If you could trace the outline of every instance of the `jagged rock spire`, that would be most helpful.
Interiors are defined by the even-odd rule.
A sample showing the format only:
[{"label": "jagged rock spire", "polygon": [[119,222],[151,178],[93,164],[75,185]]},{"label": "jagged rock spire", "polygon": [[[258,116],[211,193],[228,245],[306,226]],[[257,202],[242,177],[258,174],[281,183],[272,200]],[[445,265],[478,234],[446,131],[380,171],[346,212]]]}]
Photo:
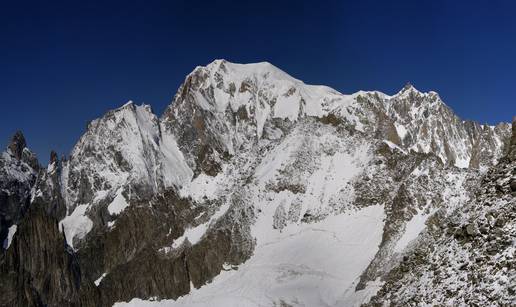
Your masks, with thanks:
[{"label": "jagged rock spire", "polygon": [[411,82],[407,82],[403,88],[396,94],[398,95],[402,95],[408,93],[414,92],[418,93],[422,93],[417,89],[415,88]]},{"label": "jagged rock spire", "polygon": [[58,157],[57,153],[53,150],[51,150],[49,163],[52,164],[58,162]]},{"label": "jagged rock spire", "polygon": [[23,133],[20,131],[16,131],[16,132],[11,139],[11,141],[8,147],[13,155],[16,159],[21,160],[22,156],[23,150],[26,146],[26,142]]},{"label": "jagged rock spire", "polygon": [[412,83],[408,81],[405,85],[403,89],[404,91],[405,89],[405,91],[410,89],[413,88],[414,88],[412,84],[410,84]]}]

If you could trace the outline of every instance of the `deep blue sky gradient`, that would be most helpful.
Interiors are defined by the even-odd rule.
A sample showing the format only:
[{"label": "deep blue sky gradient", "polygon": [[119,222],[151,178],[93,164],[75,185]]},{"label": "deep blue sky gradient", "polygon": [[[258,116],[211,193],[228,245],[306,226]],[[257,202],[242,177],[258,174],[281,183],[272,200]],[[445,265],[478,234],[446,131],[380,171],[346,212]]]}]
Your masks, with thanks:
[{"label": "deep blue sky gradient", "polygon": [[23,131],[30,146],[45,164],[48,160],[49,151],[54,148],[61,154],[67,154],[83,132],[87,122],[130,100],[151,104],[157,115],[161,114],[188,73],[198,65],[205,65],[218,57],[239,63],[268,61],[306,83],[328,85],[344,93],[351,93],[361,89],[396,93],[408,80],[421,91],[436,90],[460,117],[491,124],[510,120],[516,113],[516,1],[441,1],[274,1],[97,1],[0,1],[0,144],[5,144],[17,128]]}]

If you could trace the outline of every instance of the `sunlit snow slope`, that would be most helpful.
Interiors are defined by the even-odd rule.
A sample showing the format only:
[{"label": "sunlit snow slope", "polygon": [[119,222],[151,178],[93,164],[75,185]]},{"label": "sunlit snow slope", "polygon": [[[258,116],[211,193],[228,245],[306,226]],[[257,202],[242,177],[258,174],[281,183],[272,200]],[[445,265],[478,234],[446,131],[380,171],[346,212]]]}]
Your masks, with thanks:
[{"label": "sunlit snow slope", "polygon": [[135,299],[128,303],[119,303],[115,306],[271,306],[275,303],[282,302],[294,305],[311,306],[346,306],[359,305],[367,295],[366,290],[349,296],[347,291],[355,286],[361,273],[365,269],[376,253],[382,236],[384,212],[382,206],[373,206],[359,210],[334,216],[313,224],[289,225],[281,232],[272,230],[268,227],[261,229],[263,238],[258,240],[255,253],[251,259],[234,270],[229,266],[209,284],[199,289],[194,289],[190,294],[175,301],[171,300],[156,302]]}]

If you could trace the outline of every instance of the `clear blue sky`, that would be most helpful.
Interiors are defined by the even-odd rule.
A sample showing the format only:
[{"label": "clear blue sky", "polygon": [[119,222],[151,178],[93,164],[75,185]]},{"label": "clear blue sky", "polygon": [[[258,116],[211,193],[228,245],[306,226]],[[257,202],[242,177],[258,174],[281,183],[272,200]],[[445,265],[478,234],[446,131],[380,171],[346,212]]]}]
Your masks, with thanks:
[{"label": "clear blue sky", "polygon": [[238,1],[18,1],[0,1],[0,140],[4,145],[15,130],[22,129],[30,146],[45,164],[52,148],[66,155],[83,132],[87,122],[130,100],[151,104],[156,114],[161,114],[188,73],[197,65],[204,65],[219,57],[239,63],[268,61],[307,83],[328,85],[344,93],[350,93],[362,89],[396,93],[408,80],[420,90],[436,90],[460,117],[492,124],[502,121],[509,121],[516,112],[516,1],[322,1]]}]

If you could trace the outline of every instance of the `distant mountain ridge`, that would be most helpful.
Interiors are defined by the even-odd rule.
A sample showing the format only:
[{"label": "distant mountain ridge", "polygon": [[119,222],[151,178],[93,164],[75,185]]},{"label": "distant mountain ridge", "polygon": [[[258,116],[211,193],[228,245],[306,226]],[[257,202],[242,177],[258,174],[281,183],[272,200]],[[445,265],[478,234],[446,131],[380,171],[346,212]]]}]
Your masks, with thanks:
[{"label": "distant mountain ridge", "polygon": [[[163,304],[199,304],[209,297],[221,305],[232,305],[244,298],[252,305],[359,305],[368,301],[398,267],[428,226],[472,202],[481,177],[503,157],[513,155],[514,131],[508,123],[489,126],[459,119],[435,92],[422,93],[409,84],[394,95],[361,91],[347,96],[328,87],[307,85],[268,63],[238,64],[217,60],[190,73],[161,117],[157,117],[148,106],[129,102],[91,122],[67,159],[61,160],[53,152],[47,168],[41,167],[26,145],[22,133],[17,133],[0,159],[0,239],[5,249],[0,259],[0,288],[6,295],[0,305],[107,306],[137,298],[181,299]],[[154,304],[135,300],[136,304]]]}]

